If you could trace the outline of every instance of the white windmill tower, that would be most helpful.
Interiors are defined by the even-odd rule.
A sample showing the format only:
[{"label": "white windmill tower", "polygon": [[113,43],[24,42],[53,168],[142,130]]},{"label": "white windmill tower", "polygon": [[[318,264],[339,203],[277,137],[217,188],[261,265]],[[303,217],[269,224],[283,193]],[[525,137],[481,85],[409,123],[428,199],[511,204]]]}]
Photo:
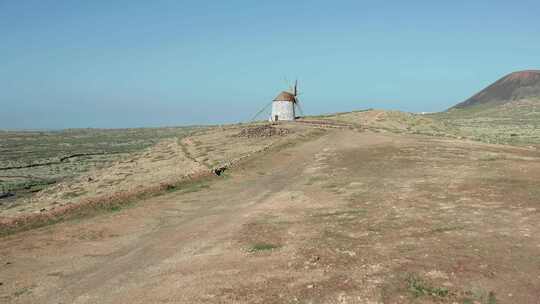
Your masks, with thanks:
[{"label": "white windmill tower", "polygon": [[283,91],[273,100],[272,105],[272,112],[269,120],[274,122],[279,121],[292,121],[296,119],[296,108],[302,114],[300,103],[298,97],[298,81],[295,81],[294,87],[289,89],[289,91]]}]

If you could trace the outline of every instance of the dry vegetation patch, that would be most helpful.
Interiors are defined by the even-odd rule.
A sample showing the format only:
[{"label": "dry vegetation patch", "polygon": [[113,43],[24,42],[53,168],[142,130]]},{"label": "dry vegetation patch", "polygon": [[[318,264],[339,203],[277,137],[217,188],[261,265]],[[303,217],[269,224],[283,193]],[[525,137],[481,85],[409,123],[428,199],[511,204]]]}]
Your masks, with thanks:
[{"label": "dry vegetation patch", "polygon": [[[276,127],[267,125],[257,126],[238,126],[218,127],[166,134],[165,138],[146,148],[117,155],[113,158],[107,158],[107,162],[93,163],[88,155],[70,158],[68,163],[77,166],[81,161],[85,169],[80,171],[71,170],[69,166],[62,169],[69,172],[58,171],[61,177],[50,179],[40,179],[35,176],[46,174],[46,170],[55,170],[57,164],[38,166],[5,171],[11,183],[21,181],[14,195],[3,186],[0,202],[0,218],[6,226],[28,225],[39,218],[38,224],[51,223],[60,220],[70,213],[80,209],[82,205],[100,207],[105,206],[107,210],[117,210],[122,202],[128,202],[138,198],[163,191],[199,191],[199,188],[179,189],[186,186],[186,181],[219,171],[220,175],[229,166],[254,154],[268,149],[277,142],[286,142],[292,134],[295,126]],[[299,128],[297,134],[293,135],[298,139],[312,131],[307,128]],[[255,132],[249,131],[250,136],[236,136],[244,130],[255,130]],[[33,176],[17,175],[20,170],[34,174]],[[66,166],[61,160],[59,165]],[[26,181],[30,177],[34,181]]]},{"label": "dry vegetation patch", "polygon": [[91,201],[119,201],[121,197],[128,198],[151,190],[166,184],[174,185],[184,180],[187,176],[203,173],[203,166],[186,158],[176,140],[170,139],[163,141],[152,147],[142,151],[134,153],[117,161],[106,168],[97,168],[74,178],[58,183],[40,191],[29,197],[22,198],[9,208],[4,210],[1,215],[6,218],[15,217],[22,215],[45,212],[70,205],[75,205]]},{"label": "dry vegetation patch", "polygon": [[418,114],[398,111],[378,110],[371,109],[362,111],[355,111],[314,117],[323,120],[341,122],[345,122],[377,132],[386,132],[412,134],[418,134],[451,138],[469,139],[488,143],[540,147],[540,99],[529,98],[515,100],[505,104],[496,106],[479,105],[462,109],[452,109],[448,111],[438,113]]}]

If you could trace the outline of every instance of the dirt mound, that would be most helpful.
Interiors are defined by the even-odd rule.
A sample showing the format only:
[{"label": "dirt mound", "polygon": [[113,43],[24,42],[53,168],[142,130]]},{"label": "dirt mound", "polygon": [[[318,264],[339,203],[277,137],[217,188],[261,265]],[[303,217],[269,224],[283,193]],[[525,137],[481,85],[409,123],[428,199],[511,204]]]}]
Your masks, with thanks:
[{"label": "dirt mound", "polygon": [[514,72],[500,79],[494,83],[467,100],[454,106],[453,108],[465,108],[477,105],[492,105],[494,106],[508,103],[515,100],[540,97],[540,70],[530,70],[528,71]]},{"label": "dirt mound", "polygon": [[277,128],[270,125],[265,125],[261,126],[243,128],[236,136],[239,137],[246,137],[248,138],[261,137],[284,136],[292,132],[290,130],[281,128]]}]

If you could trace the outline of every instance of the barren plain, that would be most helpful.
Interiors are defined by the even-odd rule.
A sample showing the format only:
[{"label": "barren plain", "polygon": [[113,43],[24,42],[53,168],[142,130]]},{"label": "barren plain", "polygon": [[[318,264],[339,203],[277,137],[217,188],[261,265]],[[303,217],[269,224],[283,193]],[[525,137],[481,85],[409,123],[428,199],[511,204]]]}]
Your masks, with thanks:
[{"label": "barren plain", "polygon": [[[474,141],[452,131],[460,128],[437,118],[382,111],[364,111],[290,124],[267,126],[263,124],[215,127],[165,138],[155,144],[127,154],[100,168],[89,169],[75,177],[66,179],[35,193],[1,212],[5,224],[24,214],[41,221],[35,226],[19,222],[14,226],[4,225],[6,233],[0,240],[0,299],[7,303],[489,303],[538,303],[540,299],[540,220],[539,206],[540,154],[535,143],[513,146]],[[86,206],[91,207],[78,209],[78,216],[57,212],[66,206]],[[134,188],[147,192],[153,195],[130,196]],[[127,196],[110,201],[110,197],[119,193]],[[215,168],[225,168],[217,177]]]}]

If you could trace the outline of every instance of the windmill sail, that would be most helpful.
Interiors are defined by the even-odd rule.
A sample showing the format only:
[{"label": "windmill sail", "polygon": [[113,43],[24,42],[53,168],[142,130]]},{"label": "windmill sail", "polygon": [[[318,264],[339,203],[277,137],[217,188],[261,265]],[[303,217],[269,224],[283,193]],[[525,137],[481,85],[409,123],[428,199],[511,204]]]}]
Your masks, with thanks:
[{"label": "windmill sail", "polygon": [[304,114],[300,103],[300,99],[298,97],[299,93],[298,88],[298,80],[295,80],[293,91],[294,99],[294,105],[296,109],[298,109],[299,114],[302,116],[304,116]]}]

